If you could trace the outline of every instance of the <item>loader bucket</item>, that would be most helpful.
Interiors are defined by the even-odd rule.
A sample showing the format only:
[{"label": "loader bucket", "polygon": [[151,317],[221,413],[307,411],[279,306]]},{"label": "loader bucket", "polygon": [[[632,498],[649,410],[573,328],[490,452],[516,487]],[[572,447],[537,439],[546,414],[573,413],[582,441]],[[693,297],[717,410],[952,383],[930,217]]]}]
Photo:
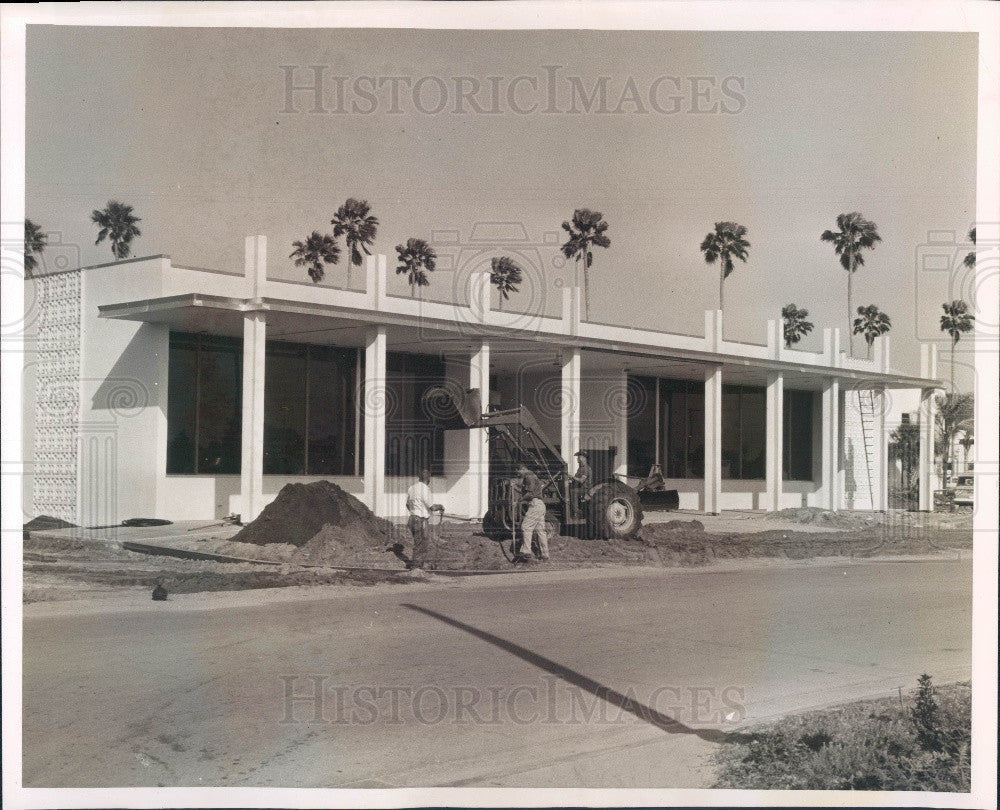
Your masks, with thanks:
[{"label": "loader bucket", "polygon": [[466,429],[478,427],[482,417],[480,390],[475,388],[463,390],[457,386],[444,385],[428,389],[424,395],[426,410],[431,413],[437,426],[443,429]]}]

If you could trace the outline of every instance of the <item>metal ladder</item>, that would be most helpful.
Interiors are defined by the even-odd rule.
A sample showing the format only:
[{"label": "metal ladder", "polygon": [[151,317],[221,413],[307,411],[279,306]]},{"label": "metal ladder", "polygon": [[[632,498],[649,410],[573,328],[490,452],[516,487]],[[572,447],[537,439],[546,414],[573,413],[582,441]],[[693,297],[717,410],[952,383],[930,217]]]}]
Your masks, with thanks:
[{"label": "metal ladder", "polygon": [[874,498],[874,483],[873,466],[877,453],[875,443],[878,437],[875,421],[875,410],[874,393],[872,389],[858,389],[857,391],[863,438],[869,494],[872,511],[881,511]]}]

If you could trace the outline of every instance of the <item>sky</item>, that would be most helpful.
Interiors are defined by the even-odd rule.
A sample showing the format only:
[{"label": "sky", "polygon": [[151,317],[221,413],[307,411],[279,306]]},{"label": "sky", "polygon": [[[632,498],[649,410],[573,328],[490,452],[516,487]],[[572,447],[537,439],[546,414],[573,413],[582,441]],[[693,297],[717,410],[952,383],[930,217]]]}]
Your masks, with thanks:
[{"label": "sky", "polygon": [[[706,266],[698,245],[717,220],[746,224],[751,253],[726,282],[726,338],[763,343],[766,323],[788,302],[808,309],[817,330],[800,345],[818,351],[823,327],[846,326],[846,273],[820,235],[841,213],[859,211],[877,224],[883,240],[854,278],[854,306],[874,303],[892,317],[892,365],[905,372],[919,372],[919,339],[939,340],[945,377],[948,341],[938,330],[939,306],[970,286],[961,272],[926,272],[927,250],[961,261],[975,210],[977,41],[974,33],[778,33],[99,28],[28,26],[26,215],[61,240],[60,250],[86,265],[112,260],[108,243],[95,246],[90,212],[113,198],[131,204],[142,219],[135,255],[168,254],[176,264],[242,272],[243,237],[260,232],[268,237],[270,276],[307,279],[288,257],[292,241],[329,226],[336,208],[349,196],[368,199],[381,223],[375,247],[395,268],[395,246],[409,237],[428,238],[445,257],[426,295],[451,301],[469,269],[496,255],[511,253],[527,267],[528,283],[509,308],[533,307],[539,295],[553,315],[574,268],[559,257],[560,225],[578,207],[597,209],[609,223],[610,249],[597,251],[590,275],[591,320],[686,333],[703,333],[704,310],[718,305],[717,269]],[[508,247],[481,252],[474,240],[486,231],[518,236]],[[286,80],[306,86],[315,78],[311,66],[324,66],[320,109],[311,90],[287,92]],[[346,266],[330,268],[327,283],[343,283]],[[955,375],[960,388],[972,380],[968,367]],[[406,293],[405,280],[393,277],[390,290]],[[588,109],[585,97],[603,85]]]}]

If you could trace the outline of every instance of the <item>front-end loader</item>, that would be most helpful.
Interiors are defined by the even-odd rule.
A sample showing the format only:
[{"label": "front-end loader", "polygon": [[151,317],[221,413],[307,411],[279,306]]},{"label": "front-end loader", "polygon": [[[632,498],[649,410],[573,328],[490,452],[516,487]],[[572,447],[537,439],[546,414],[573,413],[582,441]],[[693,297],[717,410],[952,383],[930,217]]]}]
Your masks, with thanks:
[{"label": "front-end loader", "polygon": [[527,408],[523,405],[513,408],[483,411],[479,390],[443,386],[429,390],[426,396],[434,399],[432,411],[438,415],[437,424],[444,429],[487,429],[489,445],[489,504],[482,526],[487,534],[501,541],[520,536],[520,526],[524,511],[516,469],[523,463],[542,481],[548,533],[550,537],[561,533],[593,539],[631,539],[641,529],[643,512],[636,490],[616,478],[612,471],[617,448],[586,451],[595,477],[586,490],[575,484],[568,472],[566,463]]}]

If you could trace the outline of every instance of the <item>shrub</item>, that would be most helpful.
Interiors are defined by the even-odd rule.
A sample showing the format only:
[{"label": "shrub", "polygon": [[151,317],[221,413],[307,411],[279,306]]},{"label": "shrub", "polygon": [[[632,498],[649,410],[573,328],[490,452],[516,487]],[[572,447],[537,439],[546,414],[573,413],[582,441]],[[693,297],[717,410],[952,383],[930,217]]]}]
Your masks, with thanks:
[{"label": "shrub", "polygon": [[924,790],[946,792],[970,790],[971,686],[959,683],[936,693],[928,676],[922,676],[910,708],[901,707],[896,699],[857,702],[822,711],[789,717],[758,731],[733,735],[717,755],[718,770],[716,787],[756,789]]}]

